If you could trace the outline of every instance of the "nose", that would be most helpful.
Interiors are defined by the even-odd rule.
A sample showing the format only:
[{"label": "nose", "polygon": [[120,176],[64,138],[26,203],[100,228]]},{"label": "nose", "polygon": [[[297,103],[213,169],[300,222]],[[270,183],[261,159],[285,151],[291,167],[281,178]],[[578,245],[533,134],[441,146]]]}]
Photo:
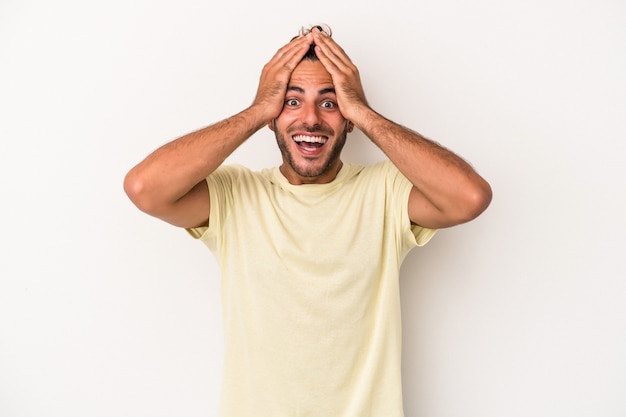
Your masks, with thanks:
[{"label": "nose", "polygon": [[303,106],[302,111],[302,120],[306,125],[311,127],[319,125],[321,120],[318,105],[310,103]]}]

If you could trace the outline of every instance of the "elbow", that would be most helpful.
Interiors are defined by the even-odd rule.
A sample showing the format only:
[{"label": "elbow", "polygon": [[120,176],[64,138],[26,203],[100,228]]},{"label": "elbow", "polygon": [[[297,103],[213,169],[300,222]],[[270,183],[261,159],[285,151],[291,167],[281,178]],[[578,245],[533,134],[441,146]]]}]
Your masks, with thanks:
[{"label": "elbow", "polygon": [[493,193],[490,184],[481,178],[480,182],[469,188],[465,200],[463,214],[463,222],[467,222],[476,218],[484,212],[489,206],[492,200]]},{"label": "elbow", "polygon": [[133,204],[139,209],[144,212],[149,213],[152,211],[151,207],[150,198],[147,196],[145,183],[141,176],[137,174],[135,170],[131,170],[126,175],[123,182],[123,187],[124,191]]}]

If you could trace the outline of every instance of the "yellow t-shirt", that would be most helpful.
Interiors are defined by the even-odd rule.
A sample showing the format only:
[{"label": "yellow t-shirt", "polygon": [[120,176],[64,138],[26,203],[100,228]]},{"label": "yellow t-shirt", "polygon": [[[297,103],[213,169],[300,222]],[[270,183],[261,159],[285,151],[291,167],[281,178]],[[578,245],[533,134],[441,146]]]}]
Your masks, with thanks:
[{"label": "yellow t-shirt", "polygon": [[401,262],[411,248],[425,244],[436,231],[410,225],[407,201],[412,184],[388,161],[368,167],[345,164],[334,181],[328,184],[291,185],[276,167],[255,173],[241,166],[223,166],[207,178],[211,202],[209,228],[188,229],[192,236],[200,239],[215,253],[221,269],[225,351],[220,415],[226,417],[402,417],[400,300],[398,276]]}]

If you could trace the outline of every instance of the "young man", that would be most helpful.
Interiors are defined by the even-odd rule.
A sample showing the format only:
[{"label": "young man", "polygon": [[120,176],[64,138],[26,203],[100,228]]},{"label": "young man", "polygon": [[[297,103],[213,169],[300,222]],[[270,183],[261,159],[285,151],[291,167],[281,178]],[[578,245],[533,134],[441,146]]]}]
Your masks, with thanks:
[{"label": "young man", "polygon": [[[489,185],[466,162],[441,146],[381,116],[368,105],[356,67],[326,29],[316,26],[284,45],[263,68],[255,100],[250,107],[225,120],[182,137],[156,150],[127,174],[124,189],[140,210],[186,229],[214,252],[222,269],[222,286],[225,350],[221,416],[343,416],[403,416],[400,364],[401,335],[398,276],[401,262],[411,248],[425,244],[438,229],[470,221],[486,209],[492,197]],[[225,159],[243,142],[266,124],[274,131],[283,160],[280,167],[254,172],[240,166],[221,166]],[[356,126],[385,153],[390,160],[367,167],[342,163],[340,155],[347,136]]]}]

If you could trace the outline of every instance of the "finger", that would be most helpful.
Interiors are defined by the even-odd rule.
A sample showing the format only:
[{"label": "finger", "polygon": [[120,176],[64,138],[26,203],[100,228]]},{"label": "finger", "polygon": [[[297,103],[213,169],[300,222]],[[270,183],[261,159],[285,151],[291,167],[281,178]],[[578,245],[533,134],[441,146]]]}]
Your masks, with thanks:
[{"label": "finger", "polygon": [[256,103],[263,103],[268,110],[274,109],[278,113],[282,107],[285,92],[289,80],[293,71],[309,48],[312,41],[312,36],[304,36],[293,40],[279,49],[268,63],[263,67],[255,100]]},{"label": "finger", "polygon": [[326,49],[320,45],[316,43],[316,49],[315,47],[316,54],[319,60],[331,75],[340,71],[341,71],[337,64],[336,59],[331,56],[326,55]]},{"label": "finger", "polygon": [[304,36],[298,37],[293,40],[279,49],[270,62],[271,63],[275,63],[282,66],[288,63],[298,62],[305,54],[312,42],[312,37],[308,35]]},{"label": "finger", "polygon": [[316,53],[320,61],[331,75],[337,91],[342,93],[338,98],[345,106],[347,102],[342,99],[349,99],[350,103],[355,100],[366,103],[365,97],[361,83],[358,69],[352,62],[343,49],[333,40],[328,36],[318,32],[314,32],[314,41],[316,45]]},{"label": "finger", "polygon": [[316,46],[316,53],[320,61],[326,69],[333,77],[348,78],[353,78],[357,70],[353,63],[349,59],[337,54],[337,52],[327,47],[321,46]]},{"label": "finger", "polygon": [[324,33],[316,30],[314,33],[314,42],[321,50],[324,56],[331,61],[337,66],[341,66],[350,67],[354,65],[344,50],[330,37]]}]

